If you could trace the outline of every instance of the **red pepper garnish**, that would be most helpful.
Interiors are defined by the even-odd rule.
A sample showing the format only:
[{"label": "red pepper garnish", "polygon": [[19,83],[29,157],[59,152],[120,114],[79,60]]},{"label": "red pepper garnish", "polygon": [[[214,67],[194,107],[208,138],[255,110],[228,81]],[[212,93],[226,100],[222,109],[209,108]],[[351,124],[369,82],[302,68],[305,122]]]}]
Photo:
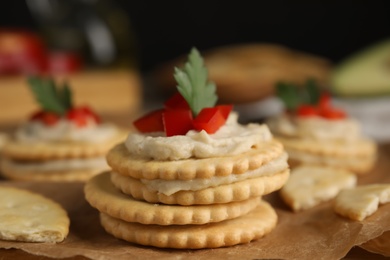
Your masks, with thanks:
[{"label": "red pepper garnish", "polygon": [[299,106],[296,111],[297,115],[302,117],[319,116],[327,119],[334,120],[346,118],[346,113],[340,109],[334,108],[331,105],[331,99],[329,94],[325,93],[321,95],[321,96],[317,106],[304,104]]},{"label": "red pepper garnish", "polygon": [[54,125],[59,121],[60,117],[60,116],[55,113],[51,112],[43,111],[39,111],[35,113],[30,117],[30,120],[37,120],[42,122],[46,125],[50,126]]},{"label": "red pepper garnish", "polygon": [[190,130],[194,129],[199,131],[204,130],[210,134],[214,133],[223,125],[224,125],[233,107],[232,105],[219,105],[214,107],[202,109],[198,115],[194,119],[188,104],[182,96],[178,93],[177,93],[164,103],[164,109],[159,109],[151,112],[135,121],[134,126],[141,132],[147,133],[148,132],[165,131],[166,136],[181,135],[185,135]]}]

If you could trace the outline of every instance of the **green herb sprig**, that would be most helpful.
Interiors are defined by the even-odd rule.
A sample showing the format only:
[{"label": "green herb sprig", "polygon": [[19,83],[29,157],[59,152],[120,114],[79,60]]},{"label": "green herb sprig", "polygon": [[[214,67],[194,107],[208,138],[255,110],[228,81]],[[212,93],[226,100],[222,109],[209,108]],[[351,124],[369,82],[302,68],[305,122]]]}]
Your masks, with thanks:
[{"label": "green herb sprig", "polygon": [[290,111],[296,110],[299,105],[304,104],[316,105],[319,101],[321,93],[320,89],[314,80],[310,79],[303,86],[299,86],[291,83],[281,82],[277,83],[276,88],[276,95],[281,99],[284,104],[286,109]]},{"label": "green herb sprig", "polygon": [[36,76],[32,76],[27,79],[30,88],[34,95],[36,100],[44,111],[51,112],[55,113],[59,115],[64,115],[72,106],[72,93],[70,88],[66,81],[63,83],[62,87],[57,86],[52,78],[43,78]]},{"label": "green herb sprig", "polygon": [[174,77],[178,85],[177,88],[183,97],[187,102],[194,116],[198,115],[201,110],[206,107],[214,107],[218,99],[216,92],[216,85],[212,82],[208,81],[208,73],[207,69],[204,65],[204,61],[199,52],[196,48],[192,48],[188,57],[188,61],[184,65],[183,69],[175,68]]}]

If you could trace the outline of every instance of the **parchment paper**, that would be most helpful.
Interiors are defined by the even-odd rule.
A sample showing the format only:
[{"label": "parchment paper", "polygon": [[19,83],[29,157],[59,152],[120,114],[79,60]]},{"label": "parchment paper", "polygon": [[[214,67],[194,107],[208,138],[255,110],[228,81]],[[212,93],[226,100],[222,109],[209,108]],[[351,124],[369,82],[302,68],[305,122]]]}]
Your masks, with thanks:
[{"label": "parchment paper", "polygon": [[[390,204],[382,205],[375,214],[360,222],[348,220],[335,214],[331,208],[332,202],[325,203],[310,210],[298,213],[294,213],[285,205],[276,192],[265,197],[275,208],[279,218],[277,227],[270,234],[263,238],[247,244],[217,249],[193,250],[178,250],[160,249],[135,245],[117,239],[106,233],[100,225],[97,211],[88,205],[84,198],[82,183],[29,183],[23,182],[1,181],[0,185],[9,185],[27,189],[40,193],[62,204],[69,214],[71,221],[70,233],[64,242],[57,244],[42,244],[0,241],[0,248],[8,249],[13,248],[20,249],[31,254],[59,258],[63,258],[81,255],[93,259],[184,259],[188,260],[195,259],[280,259],[339,259],[345,256],[353,246],[359,245],[372,252],[386,255],[390,251],[383,249],[389,243],[381,240],[380,236],[385,232],[384,237],[385,241],[390,237]],[[370,174],[359,179],[359,184],[374,183],[390,183],[390,146],[381,149],[377,166]],[[375,241],[382,241],[379,247]],[[375,238],[379,240],[371,240]]]}]

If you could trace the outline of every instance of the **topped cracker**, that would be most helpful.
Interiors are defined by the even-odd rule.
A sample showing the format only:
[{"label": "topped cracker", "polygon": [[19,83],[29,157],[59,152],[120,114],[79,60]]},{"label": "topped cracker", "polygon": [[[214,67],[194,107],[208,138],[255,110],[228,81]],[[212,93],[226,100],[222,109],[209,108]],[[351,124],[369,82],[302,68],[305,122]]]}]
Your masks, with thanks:
[{"label": "topped cracker", "polygon": [[130,154],[124,144],[120,144],[111,149],[107,155],[107,161],[114,171],[124,175],[139,179],[189,180],[197,178],[210,178],[214,176],[224,176],[232,174],[240,174],[250,170],[256,169],[280,156],[284,152],[282,144],[278,141],[272,140],[273,141],[263,143],[259,146],[253,148],[249,151],[238,155],[199,159],[189,159],[174,161],[157,161],[139,157]]},{"label": "topped cracker", "polygon": [[119,130],[118,133],[108,140],[100,143],[78,142],[39,142],[29,143],[21,142],[11,139],[4,146],[2,152],[3,156],[18,160],[46,160],[72,158],[87,158],[91,157],[104,156],[110,148],[117,144],[125,139],[127,135],[127,131]]},{"label": "topped cracker", "polygon": [[279,192],[283,200],[295,211],[308,209],[328,200],[332,199],[343,189],[353,188],[356,185],[357,177],[351,172],[344,170],[318,166],[303,165],[293,169],[289,179]]},{"label": "topped cracker", "polygon": [[355,220],[361,221],[363,220],[377,211],[379,204],[384,204],[390,202],[390,184],[371,184],[357,187],[349,190],[345,190],[339,193],[335,200],[334,207],[335,212],[345,217]]},{"label": "topped cracker", "polygon": [[31,242],[45,242],[54,243],[63,241],[69,232],[70,221],[65,210],[57,203],[41,195],[25,190],[9,187],[0,187],[0,239],[9,240]]}]

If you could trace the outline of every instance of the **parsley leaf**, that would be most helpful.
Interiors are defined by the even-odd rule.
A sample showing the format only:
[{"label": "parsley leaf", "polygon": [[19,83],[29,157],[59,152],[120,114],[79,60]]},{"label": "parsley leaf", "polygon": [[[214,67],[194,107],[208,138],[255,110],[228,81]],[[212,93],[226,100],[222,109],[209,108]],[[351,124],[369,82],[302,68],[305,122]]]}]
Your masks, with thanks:
[{"label": "parsley leaf", "polygon": [[201,110],[206,107],[211,107],[215,106],[218,98],[216,94],[216,87],[214,83],[208,81],[208,73],[207,69],[204,65],[203,59],[199,52],[196,48],[192,48],[188,57],[188,60],[185,64],[183,69],[175,68],[174,77],[178,85],[177,88],[178,90],[189,105],[194,116],[198,115]]},{"label": "parsley leaf", "polygon": [[320,89],[314,80],[309,79],[304,86],[300,86],[290,83],[282,82],[278,82],[276,86],[276,95],[281,99],[284,104],[286,109],[290,111],[296,110],[299,105],[304,104],[316,105],[319,101],[321,93]]},{"label": "parsley leaf", "polygon": [[57,87],[53,79],[44,79],[36,76],[32,76],[27,79],[30,88],[34,95],[36,100],[44,111],[52,112],[57,114],[62,115],[68,110],[72,107],[72,99],[71,90],[66,82],[61,88]]}]

